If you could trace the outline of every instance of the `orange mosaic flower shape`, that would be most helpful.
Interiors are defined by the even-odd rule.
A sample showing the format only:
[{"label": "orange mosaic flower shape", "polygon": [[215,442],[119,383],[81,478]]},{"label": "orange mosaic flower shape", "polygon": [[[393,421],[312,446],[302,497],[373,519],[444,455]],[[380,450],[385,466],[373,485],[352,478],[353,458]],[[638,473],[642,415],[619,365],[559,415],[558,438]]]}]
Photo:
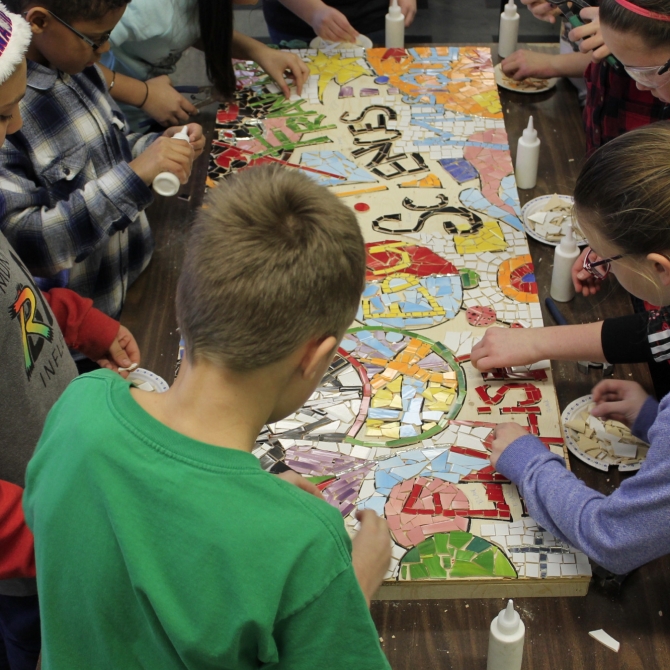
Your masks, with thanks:
[{"label": "orange mosaic flower shape", "polygon": [[538,289],[535,278],[533,262],[529,253],[506,260],[499,266],[498,273],[498,281],[499,287],[503,294],[516,301],[526,303],[539,302]]},{"label": "orange mosaic flower shape", "polygon": [[443,105],[445,109],[474,116],[503,119],[489,48],[463,47],[457,50],[457,57],[447,60],[454,52],[454,47],[418,47],[407,50],[407,57],[402,59],[384,58],[387,49],[368,49],[366,53],[368,62],[379,76],[389,76],[389,85],[397,88],[404,94],[421,99],[425,95],[428,101]]}]

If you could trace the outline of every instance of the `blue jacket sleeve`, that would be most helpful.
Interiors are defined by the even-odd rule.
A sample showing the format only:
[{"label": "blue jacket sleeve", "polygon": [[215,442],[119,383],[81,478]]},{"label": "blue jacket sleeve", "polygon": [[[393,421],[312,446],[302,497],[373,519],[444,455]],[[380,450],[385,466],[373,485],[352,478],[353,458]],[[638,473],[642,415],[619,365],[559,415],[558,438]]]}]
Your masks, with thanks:
[{"label": "blue jacket sleeve", "polygon": [[670,396],[666,396],[661,403],[656,420],[648,432],[651,445],[645,461],[637,474],[624,480],[618,489],[608,496],[589,488],[565,467],[562,459],[548,451],[539,439],[529,435],[517,439],[504,451],[497,463],[497,470],[517,484],[532,517],[549,531],[580,549],[600,565],[617,574],[622,574],[670,552]]}]

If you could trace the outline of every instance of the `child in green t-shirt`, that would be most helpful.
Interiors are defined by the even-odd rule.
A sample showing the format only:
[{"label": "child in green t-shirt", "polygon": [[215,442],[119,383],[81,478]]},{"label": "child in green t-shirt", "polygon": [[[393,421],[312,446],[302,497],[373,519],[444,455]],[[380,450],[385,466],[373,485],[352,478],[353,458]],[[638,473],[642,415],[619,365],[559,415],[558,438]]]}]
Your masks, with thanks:
[{"label": "child in green t-shirt", "polygon": [[177,315],[187,351],[173,388],[160,395],[133,389],[120,377],[104,369],[75,379],[51,412],[28,473],[24,502],[27,520],[34,533],[42,618],[44,670],[101,667],[152,670],[273,667],[293,670],[388,669],[367,605],[390,565],[390,538],[385,522],[369,509],[359,514],[360,530],[351,544],[339,512],[314,495],[263,470],[251,452],[262,427],[295,411],[307,400],[327,370],[345,330],[353,320],[364,284],[366,250],[354,213],[335,196],[298,171],[261,167],[241,173],[216,188],[194,226],[177,290]]}]

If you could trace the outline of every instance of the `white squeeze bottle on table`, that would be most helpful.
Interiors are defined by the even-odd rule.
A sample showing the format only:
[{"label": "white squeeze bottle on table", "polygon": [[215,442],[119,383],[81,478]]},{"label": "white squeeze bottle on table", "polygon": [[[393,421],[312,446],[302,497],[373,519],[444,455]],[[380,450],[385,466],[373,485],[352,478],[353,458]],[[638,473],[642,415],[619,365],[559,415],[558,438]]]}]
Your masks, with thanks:
[{"label": "white squeeze bottle on table", "polygon": [[397,0],[392,0],[385,18],[385,44],[386,48],[404,48],[404,23],[405,19]]},{"label": "white squeeze bottle on table", "polygon": [[[154,191],[160,195],[170,197],[176,195],[179,190],[180,182],[177,176],[170,172],[162,172],[156,176],[152,184]],[[181,131],[175,134],[171,139],[178,140],[185,140],[189,142],[188,126],[184,126]]]},{"label": "white squeeze bottle on table", "polygon": [[550,290],[550,295],[556,302],[568,302],[574,298],[575,294],[575,289],[572,280],[571,270],[575,261],[580,256],[580,251],[577,245],[571,224],[564,224],[565,233],[555,250],[554,261]]},{"label": "white squeeze bottle on table", "polygon": [[528,124],[518,141],[517,150],[515,175],[517,188],[524,189],[529,189],[535,187],[537,180],[538,167],[540,147],[540,141],[533,125],[533,118],[531,114]]},{"label": "white squeeze bottle on table", "polygon": [[505,58],[512,54],[517,48],[517,42],[520,18],[514,0],[509,0],[501,14],[499,31],[498,54],[500,58]]},{"label": "white squeeze bottle on table", "polygon": [[499,613],[493,620],[490,627],[490,631],[488,653],[487,670],[520,670],[522,664],[525,630],[525,626],[519,615],[513,607],[513,601],[509,600],[506,608]]}]

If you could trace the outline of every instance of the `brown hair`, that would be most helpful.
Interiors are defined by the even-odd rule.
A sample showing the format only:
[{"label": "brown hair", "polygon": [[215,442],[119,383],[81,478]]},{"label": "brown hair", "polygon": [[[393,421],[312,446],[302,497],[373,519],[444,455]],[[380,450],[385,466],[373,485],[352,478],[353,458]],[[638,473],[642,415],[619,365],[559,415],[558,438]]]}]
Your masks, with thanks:
[{"label": "brown hair", "polygon": [[341,337],[354,318],[365,282],[365,248],[355,214],[334,195],[297,170],[272,166],[263,166],[246,170],[222,182],[212,191],[193,228],[177,290],[177,317],[186,345],[186,354],[191,361],[203,359],[236,371],[249,371],[280,361],[311,337],[331,336]]},{"label": "brown hair", "polygon": [[670,122],[658,122],[629,132],[616,138],[600,148],[586,161],[578,177],[574,193],[575,209],[578,219],[595,226],[609,240],[627,254],[640,254],[659,253],[670,250]]},{"label": "brown hair", "polygon": [[[601,0],[599,16],[601,22],[616,31],[637,34],[645,43],[649,47],[653,49],[670,45],[670,22],[658,20],[640,15],[620,5],[614,0]],[[670,0],[633,0],[634,4],[640,7],[659,14],[670,15]],[[664,64],[659,62],[659,66]]]}]

